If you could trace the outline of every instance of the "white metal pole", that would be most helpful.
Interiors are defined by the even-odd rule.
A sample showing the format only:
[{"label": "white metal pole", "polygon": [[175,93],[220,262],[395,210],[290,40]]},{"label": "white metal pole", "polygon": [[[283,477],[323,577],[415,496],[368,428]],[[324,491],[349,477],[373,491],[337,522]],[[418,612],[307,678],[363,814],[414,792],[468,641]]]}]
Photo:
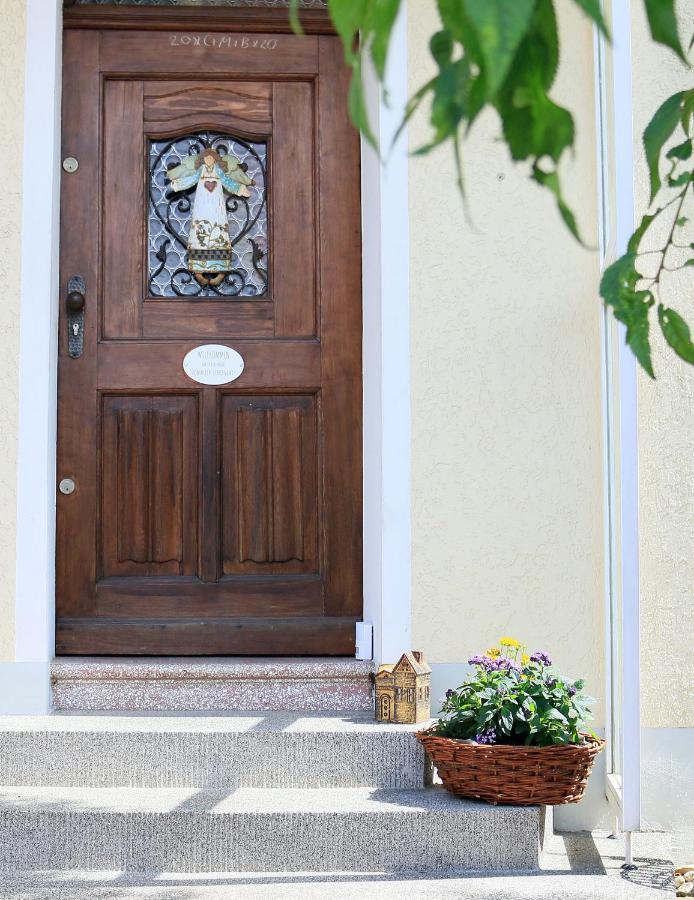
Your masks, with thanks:
[{"label": "white metal pole", "polygon": [[[641,826],[640,779],[641,740],[640,736],[639,609],[638,448],[637,363],[633,354],[624,342],[624,329],[621,325],[618,353],[619,426],[619,458],[618,473],[620,492],[621,567],[622,602],[621,635],[622,767],[622,827],[626,833],[627,862],[631,863],[631,833]],[[617,250],[623,254],[634,227],[632,77],[631,32],[631,0],[614,0],[612,8],[614,74],[613,79]]]}]

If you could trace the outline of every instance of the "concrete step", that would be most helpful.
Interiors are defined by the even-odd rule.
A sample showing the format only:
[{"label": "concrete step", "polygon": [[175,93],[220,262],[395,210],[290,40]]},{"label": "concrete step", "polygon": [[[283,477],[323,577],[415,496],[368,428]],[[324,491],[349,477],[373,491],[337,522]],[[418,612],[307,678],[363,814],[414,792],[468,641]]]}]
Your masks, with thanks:
[{"label": "concrete step", "polygon": [[188,872],[382,872],[466,870],[534,870],[538,866],[541,811],[535,807],[496,807],[457,798],[438,788],[410,791],[372,790],[363,788],[319,790],[257,789],[221,790],[5,787],[0,789],[0,870],[59,869]]},{"label": "concrete step", "polygon": [[267,712],[209,716],[173,714],[155,716],[142,714],[18,716],[0,717],[0,780],[6,784],[36,786],[183,788],[293,788],[366,787],[400,789],[422,788],[425,780],[425,756],[413,733],[422,726],[395,726],[378,723],[367,713],[338,713],[314,714]]},{"label": "concrete step", "polygon": [[328,709],[363,711],[372,710],[372,663],[348,658],[237,658],[58,657],[53,661],[51,673],[54,708],[61,710],[181,710],[204,711],[229,710],[284,710],[317,711]]},{"label": "concrete step", "polygon": [[153,875],[117,872],[66,872],[42,871],[0,873],[0,896],[5,900],[327,900],[427,900],[574,900],[661,900],[674,895],[660,888],[631,883],[614,876],[573,874],[491,875],[462,875],[458,873],[443,873],[431,877],[388,873],[229,873],[157,873]]}]

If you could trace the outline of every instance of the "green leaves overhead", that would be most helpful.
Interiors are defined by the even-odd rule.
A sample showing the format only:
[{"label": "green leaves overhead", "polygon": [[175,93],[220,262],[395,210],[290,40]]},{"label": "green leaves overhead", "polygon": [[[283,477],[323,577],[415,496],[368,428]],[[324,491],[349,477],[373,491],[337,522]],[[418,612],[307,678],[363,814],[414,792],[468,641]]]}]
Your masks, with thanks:
[{"label": "green leaves overhead", "polygon": [[643,140],[649,171],[651,192],[650,199],[653,200],[661,185],[659,169],[660,155],[665,144],[671,136],[681,120],[684,92],[679,92],[668,98],[658,109],[644,131]]},{"label": "green leaves overhead", "polygon": [[[435,0],[439,21],[433,24],[428,46],[435,69],[434,75],[413,93],[405,108],[394,142],[415,112],[429,102],[430,136],[415,152],[423,155],[448,142],[454,151],[458,184],[463,197],[462,144],[481,111],[492,109],[498,114],[500,132],[513,160],[526,163],[533,182],[551,192],[565,226],[580,240],[576,219],[561,190],[560,167],[566,153],[575,146],[574,117],[551,96],[559,63],[559,39],[556,14],[557,0]],[[694,351],[688,325],[680,315],[661,302],[661,275],[694,267],[694,244],[686,233],[694,216],[684,204],[692,201],[694,146],[694,88],[675,94],[662,103],[644,131],[643,139],[649,174],[651,203],[660,191],[673,195],[642,217],[628,244],[627,253],[605,271],[599,291],[626,330],[626,340],[646,372],[654,378],[649,337],[650,310],[657,306],[658,322],[667,343],[684,360],[694,365]],[[365,58],[371,63],[387,103],[385,78],[388,49],[402,0],[327,0],[330,15],[353,73],[348,99],[351,119],[375,148],[378,142],[370,127],[362,77]],[[687,62],[678,31],[675,0],[643,0],[652,37]],[[603,0],[572,0],[609,41],[608,25],[603,15]],[[656,219],[664,226],[652,230],[653,235],[669,232],[664,245],[654,249],[641,247]],[[645,255],[651,264],[658,255],[657,273],[651,281],[642,278],[636,262]],[[299,0],[289,0],[290,19],[295,32],[301,32]]]},{"label": "green leaves overhead", "polygon": [[677,20],[675,12],[675,0],[644,0],[647,15],[651,34],[654,40],[670,48],[685,62],[687,61],[679,38]]}]

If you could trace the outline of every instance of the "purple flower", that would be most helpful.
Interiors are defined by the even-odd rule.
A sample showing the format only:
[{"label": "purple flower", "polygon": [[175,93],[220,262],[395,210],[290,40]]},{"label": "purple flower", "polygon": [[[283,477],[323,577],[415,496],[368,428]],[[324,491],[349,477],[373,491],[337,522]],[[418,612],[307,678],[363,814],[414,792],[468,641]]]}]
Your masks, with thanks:
[{"label": "purple flower", "polygon": [[496,741],[496,734],[494,728],[489,728],[475,736],[475,741],[479,744],[494,744]]},{"label": "purple flower", "polygon": [[505,669],[510,670],[520,671],[520,666],[513,660],[503,657],[501,657],[496,660],[497,664],[498,664],[496,668],[499,670]]},{"label": "purple flower", "polygon": [[446,700],[448,700],[452,697],[454,692],[453,691],[452,689],[448,689],[446,692]]},{"label": "purple flower", "polygon": [[468,659],[468,665],[477,665],[486,667],[491,660],[489,657],[478,655],[474,655]]},{"label": "purple flower", "polygon": [[538,663],[544,666],[552,666],[552,661],[548,654],[542,651],[535,651],[530,657],[530,661]]},{"label": "purple flower", "polygon": [[545,677],[545,684],[549,689],[553,689],[557,684],[557,680],[552,678],[547,677],[546,679]]},{"label": "purple flower", "polygon": [[573,697],[577,692],[577,690],[575,686],[572,685],[568,687],[568,693],[569,697]]}]

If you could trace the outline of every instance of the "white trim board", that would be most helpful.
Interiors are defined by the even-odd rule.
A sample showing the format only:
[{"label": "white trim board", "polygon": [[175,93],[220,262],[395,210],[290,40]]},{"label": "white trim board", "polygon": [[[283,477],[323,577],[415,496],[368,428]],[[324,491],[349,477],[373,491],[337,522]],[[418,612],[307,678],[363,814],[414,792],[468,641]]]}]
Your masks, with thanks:
[{"label": "white trim board", "polygon": [[409,262],[408,143],[405,129],[392,151],[391,144],[407,101],[407,29],[406,6],[404,2],[391,38],[386,76],[389,96],[389,107],[379,101],[379,89],[373,71],[367,68],[365,82],[372,125],[387,162],[381,163],[373,150],[362,139],[362,206],[364,437],[364,619],[374,624],[374,658],[377,662],[396,659],[411,646],[411,452]]},{"label": "white trim board", "polygon": [[[49,664],[54,655],[54,598],[58,280],[62,2],[58,0],[27,0],[27,50],[26,55],[22,233],[33,238],[22,243],[22,271],[32,276],[22,279],[20,322],[20,374],[15,645],[15,663],[32,664],[33,677],[9,699],[25,670],[11,663],[3,669],[2,680],[9,688],[0,693],[0,712],[6,702],[14,712],[38,713],[47,711],[49,702]],[[385,168],[366,146],[362,151],[363,216],[364,390],[364,619],[373,623],[375,659],[395,658],[410,645],[410,474],[409,301],[408,260],[407,144],[405,135]],[[407,20],[403,9],[392,39],[388,79],[391,101],[390,109],[380,103],[377,83],[372,80],[368,87],[368,103],[376,111],[377,131],[384,147],[388,147],[407,94]]]},{"label": "white trim board", "polygon": [[[22,201],[22,234],[32,240],[22,239],[19,371],[19,414],[17,495],[15,658],[18,667],[7,702],[13,703],[21,693],[28,713],[45,710],[49,701],[49,684],[42,684],[54,649],[55,461],[56,420],[59,200],[60,192],[60,125],[62,5],[58,0],[26,0],[25,104]],[[25,681],[27,663],[36,676]]]}]

